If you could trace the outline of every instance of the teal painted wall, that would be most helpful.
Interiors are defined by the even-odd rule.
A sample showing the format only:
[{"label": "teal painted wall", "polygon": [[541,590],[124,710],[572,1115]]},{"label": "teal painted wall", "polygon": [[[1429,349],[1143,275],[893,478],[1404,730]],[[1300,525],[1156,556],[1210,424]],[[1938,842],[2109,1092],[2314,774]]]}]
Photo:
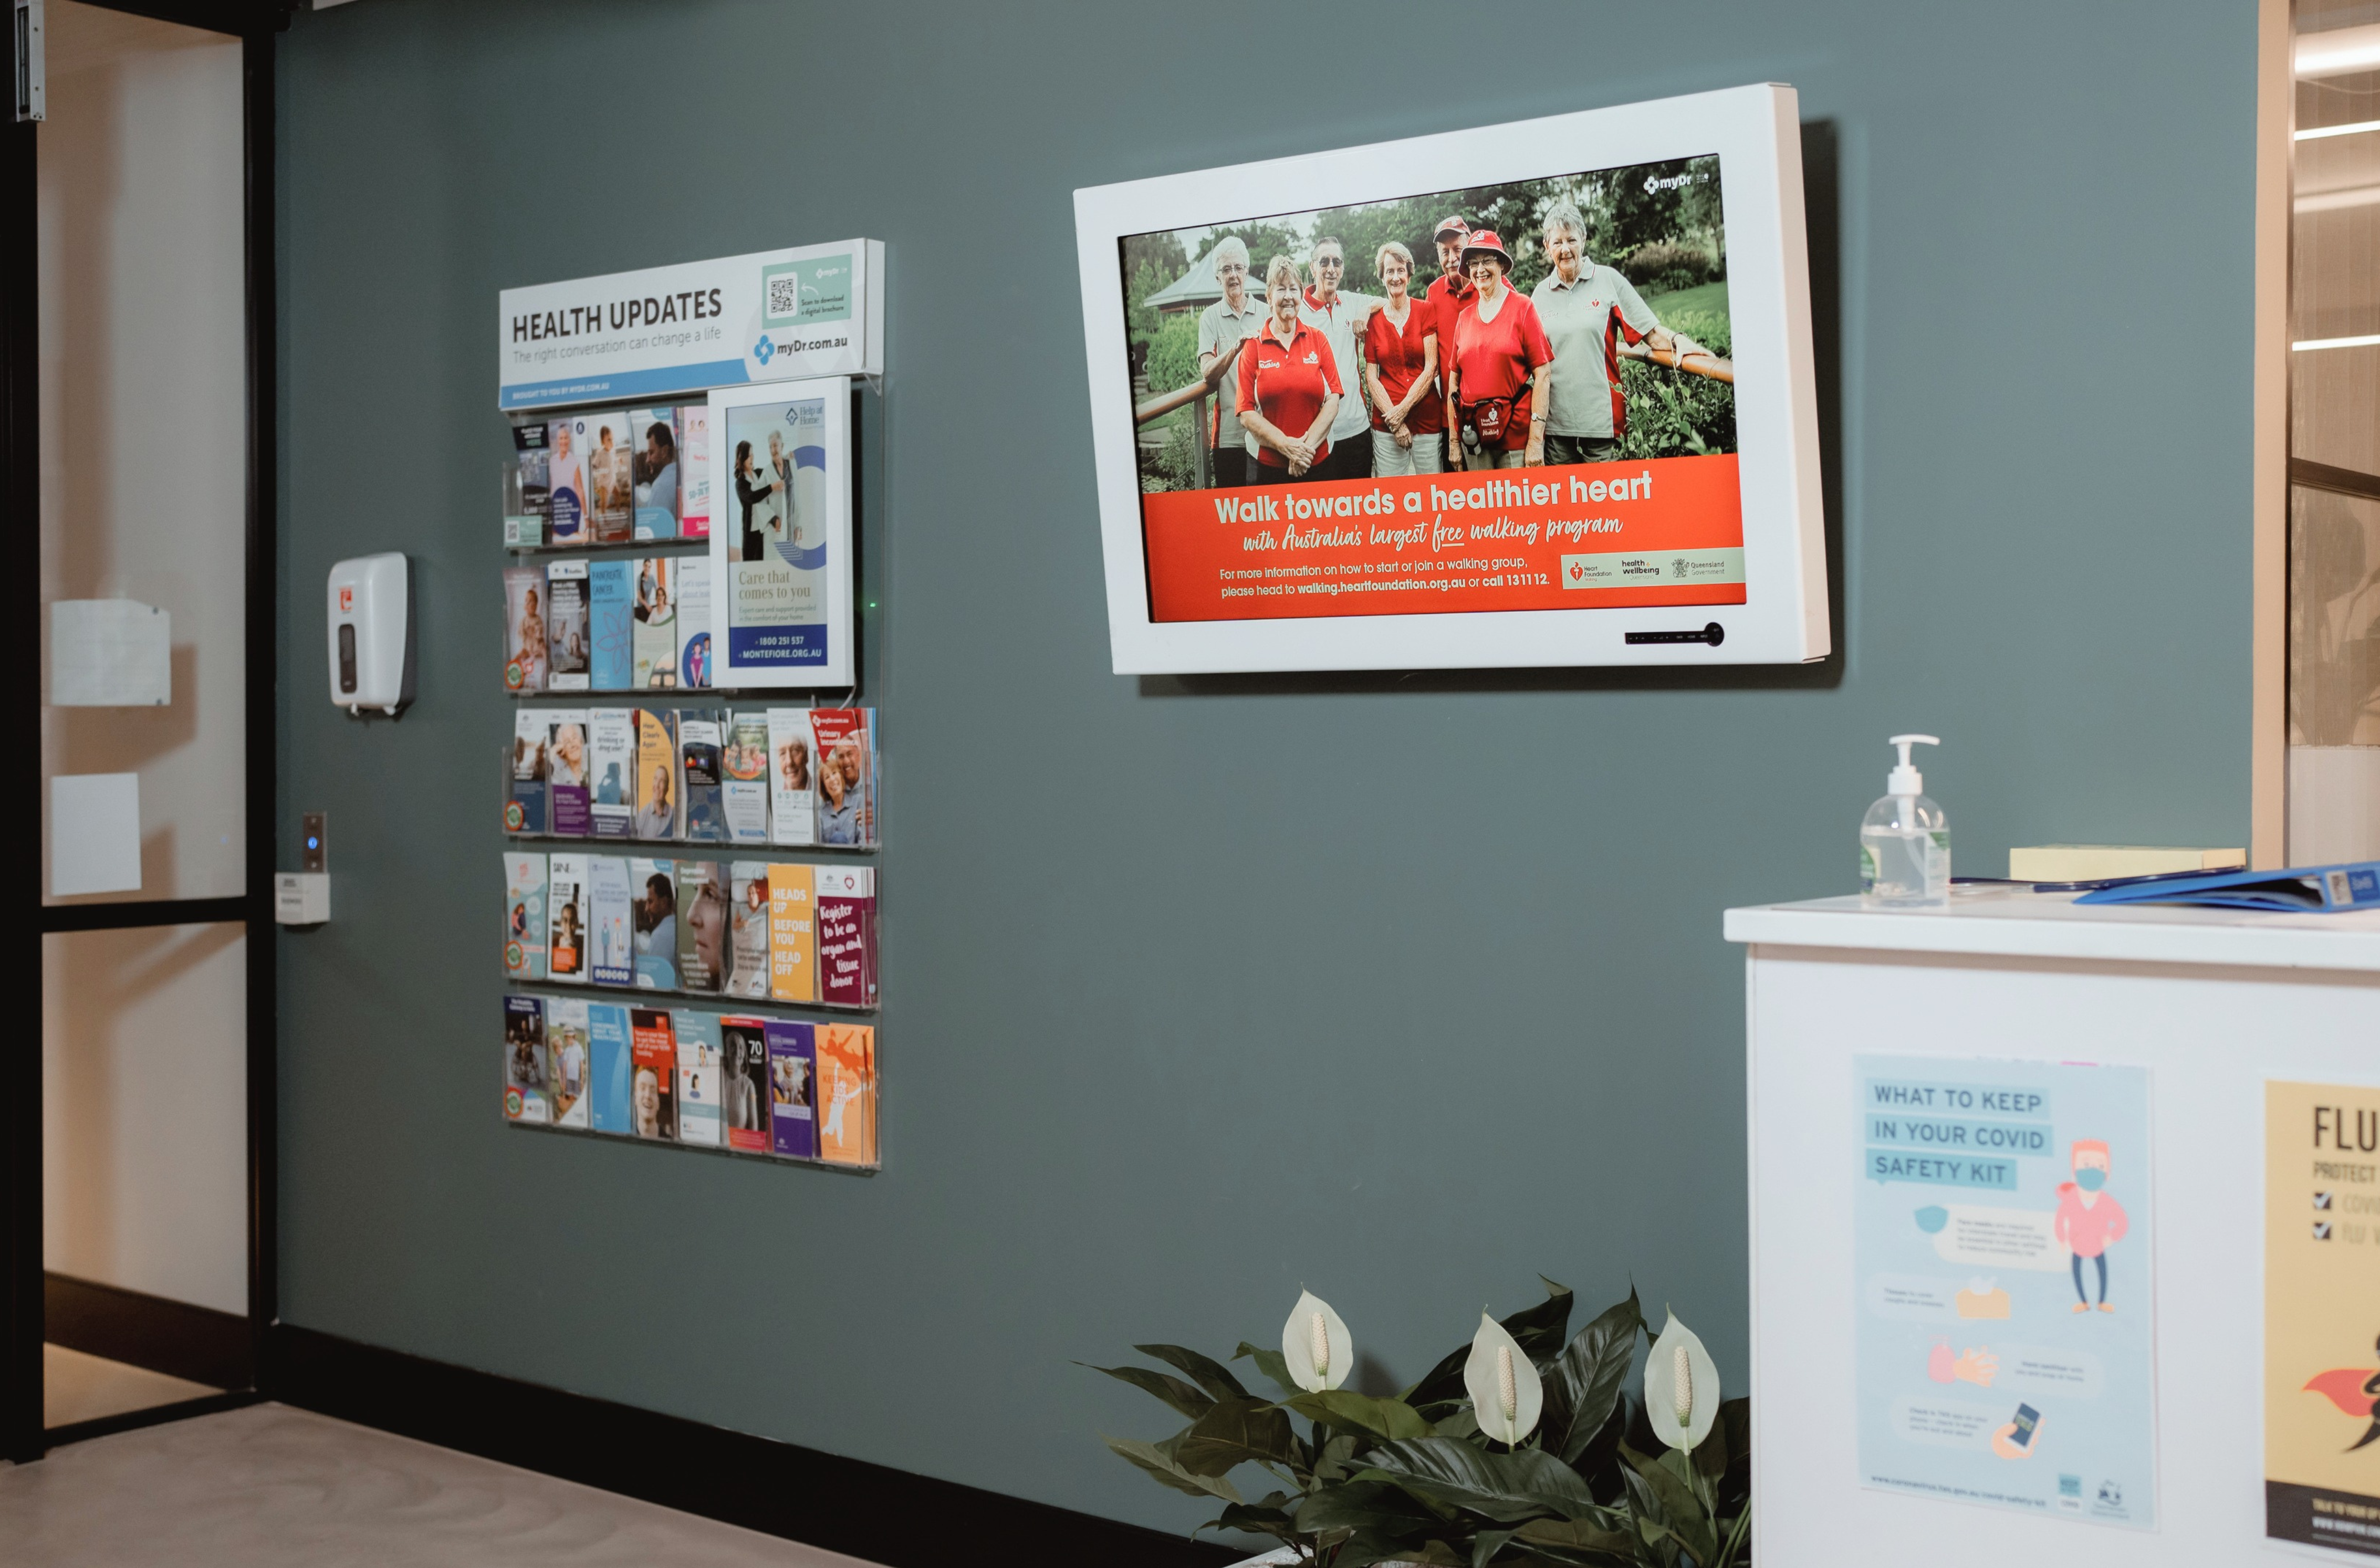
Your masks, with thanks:
[{"label": "teal painted wall", "polygon": [[[1719,938],[1724,906],[1844,891],[1896,729],[1946,736],[1927,769],[1966,870],[1997,871],[2011,842],[2244,843],[2248,824],[2252,6],[2243,2],[1910,7],[1883,1],[1311,7],[370,2],[298,18],[283,44],[283,851],[304,808],[332,813],[338,918],[281,942],[283,1311],[307,1327],[1117,1517],[1182,1528],[1204,1515],[1105,1453],[1096,1433],[1163,1435],[1165,1411],[1074,1365],[1155,1337],[1215,1348],[1274,1333],[1302,1282],[1332,1299],[1384,1378],[1403,1380],[1547,1272],[1600,1298],[1637,1285],[1703,1328],[1728,1378],[1742,1377],[1747,1306],[1740,954]],[[1138,681],[1109,675],[1070,198],[1075,187],[1770,79],[1798,86],[1810,151],[1840,651],[1815,670],[1665,675],[1594,672]],[[493,329],[501,286],[860,234],[890,246],[889,372],[868,511],[871,692],[886,714],[883,1174],[872,1180],[506,1129],[498,1112],[499,615]],[[399,724],[351,723],[323,700],[319,585],[334,559],[403,548],[419,570],[421,701]],[[1302,56],[1290,95],[1257,51]]]}]

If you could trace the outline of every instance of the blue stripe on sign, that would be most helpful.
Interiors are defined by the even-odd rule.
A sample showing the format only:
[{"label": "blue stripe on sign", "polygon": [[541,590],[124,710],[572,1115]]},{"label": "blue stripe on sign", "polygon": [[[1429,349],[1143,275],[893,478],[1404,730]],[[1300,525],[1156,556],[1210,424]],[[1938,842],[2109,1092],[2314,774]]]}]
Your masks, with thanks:
[{"label": "blue stripe on sign", "polygon": [[826,565],[827,547],[824,543],[806,549],[780,541],[772,547],[779,557],[797,570],[814,571],[821,569]]},{"label": "blue stripe on sign", "polygon": [[795,468],[811,468],[822,470],[826,468],[826,454],[823,445],[799,445],[795,448],[793,454]]},{"label": "blue stripe on sign", "polygon": [[793,665],[824,664],[827,661],[827,627],[821,624],[759,627],[731,627],[729,633],[730,661],[735,665],[759,664]]},{"label": "blue stripe on sign", "polygon": [[607,375],[508,384],[500,387],[500,407],[511,409],[565,405],[667,394],[698,393],[717,386],[747,383],[750,380],[741,358],[707,363],[664,367]]}]

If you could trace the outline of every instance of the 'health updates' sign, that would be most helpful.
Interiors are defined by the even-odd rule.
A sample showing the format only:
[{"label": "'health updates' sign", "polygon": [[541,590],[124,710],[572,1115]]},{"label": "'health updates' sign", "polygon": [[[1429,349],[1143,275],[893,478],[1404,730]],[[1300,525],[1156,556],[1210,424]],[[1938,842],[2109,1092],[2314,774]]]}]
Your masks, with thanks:
[{"label": "'health updates' sign", "polygon": [[881,372],[883,244],[874,240],[853,240],[710,260],[501,291],[499,405],[507,410],[623,400],[652,399],[751,383]]}]

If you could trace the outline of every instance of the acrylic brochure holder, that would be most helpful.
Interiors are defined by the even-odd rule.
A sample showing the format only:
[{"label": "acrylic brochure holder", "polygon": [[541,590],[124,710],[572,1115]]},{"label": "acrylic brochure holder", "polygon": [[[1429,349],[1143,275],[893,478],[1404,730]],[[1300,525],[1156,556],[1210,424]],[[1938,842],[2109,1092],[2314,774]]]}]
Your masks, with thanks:
[{"label": "acrylic brochure holder", "polygon": [[501,678],[512,702],[496,808],[504,820],[504,1114],[516,1124],[864,1172],[880,1165],[878,1050],[881,720],[860,698],[853,432],[856,387],[882,376],[883,245],[858,239],[503,291],[499,391],[511,450],[504,461]]}]

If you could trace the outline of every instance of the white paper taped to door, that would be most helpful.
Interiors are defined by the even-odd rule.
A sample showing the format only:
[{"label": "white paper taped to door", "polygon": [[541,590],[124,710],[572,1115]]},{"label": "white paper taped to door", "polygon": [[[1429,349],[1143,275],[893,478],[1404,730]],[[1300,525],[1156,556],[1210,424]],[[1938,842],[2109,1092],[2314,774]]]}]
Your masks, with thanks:
[{"label": "white paper taped to door", "polygon": [[170,614],[128,598],[55,602],[51,607],[51,705],[60,707],[167,706],[171,701]]}]

